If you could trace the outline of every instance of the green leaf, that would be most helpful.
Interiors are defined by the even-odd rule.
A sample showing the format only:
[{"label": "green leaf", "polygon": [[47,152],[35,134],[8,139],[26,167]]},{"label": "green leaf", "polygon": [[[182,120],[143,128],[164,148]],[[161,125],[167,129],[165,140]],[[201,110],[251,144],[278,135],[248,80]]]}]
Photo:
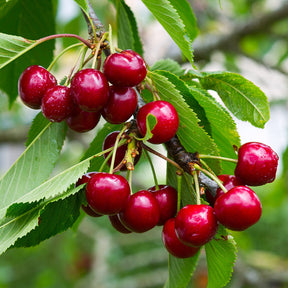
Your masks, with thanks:
[{"label": "green leaf", "polygon": [[131,49],[137,52],[138,54],[143,55],[143,50],[141,41],[139,35],[136,20],[133,13],[128,5],[122,0],[117,0],[116,8],[117,10],[117,31],[118,47],[123,50],[127,49]]},{"label": "green leaf", "polygon": [[243,121],[249,121],[253,125],[260,128],[264,128],[265,123],[269,120],[269,104],[266,95],[255,85],[251,82],[240,75],[235,73],[225,72],[217,72],[213,73],[202,73],[202,77],[200,81],[204,88],[207,89],[215,90],[221,98],[229,110],[239,119]]},{"label": "green leaf", "polygon": [[230,281],[232,274],[237,255],[236,256],[237,251],[236,244],[232,237],[226,231],[221,225],[217,234],[214,239],[207,243],[205,246],[208,274],[208,283],[207,288],[220,288],[224,287]]},{"label": "green leaf", "polygon": [[[0,64],[2,68],[0,71],[0,89],[9,96],[10,104],[11,106],[18,94],[18,78],[25,68],[31,65],[40,65],[44,67],[48,66],[52,60],[55,40],[48,41],[36,47],[40,42],[26,39],[31,39],[35,40],[50,35],[55,34],[55,28],[54,1],[50,0],[43,1],[33,0],[20,0],[9,11],[0,17],[1,36],[0,41],[0,50],[1,60]],[[13,61],[22,55],[21,61]]]},{"label": "green leaf", "polygon": [[185,72],[181,67],[178,62],[175,61],[171,59],[163,59],[158,61],[151,67],[151,71],[160,70],[168,71],[178,76],[180,76],[184,75]]},{"label": "green leaf", "polygon": [[168,33],[178,46],[187,59],[193,64],[193,54],[192,43],[196,36],[198,31],[194,14],[189,3],[185,0],[178,1],[174,0],[141,0],[147,7]]},{"label": "green leaf", "polygon": [[[0,195],[1,199],[0,206],[0,219],[4,216],[8,207],[15,202],[19,202],[19,200],[24,198],[34,189],[49,177],[59,156],[66,134],[66,127],[65,123],[51,123],[49,122],[33,139],[22,154],[12,166],[0,180]],[[42,196],[38,199],[31,199],[27,201],[32,201],[42,199],[44,191],[39,191]]]},{"label": "green leaf", "polygon": [[9,0],[11,1],[4,0],[0,0],[0,19],[5,16],[5,14],[9,12],[19,0]]},{"label": "green leaf", "polygon": [[[188,105],[182,97],[181,92],[175,84],[170,81],[171,79],[159,74],[164,73],[160,71],[159,73],[153,72],[149,74],[151,77],[161,99],[170,102],[176,109],[178,113],[180,122],[177,134],[181,143],[185,149],[189,152],[198,152],[204,154],[218,155],[219,151],[215,143],[211,137],[207,133],[203,128],[199,126],[199,120],[197,116],[193,110]],[[220,169],[219,162],[217,161],[209,162],[211,168],[217,173]]]},{"label": "green leaf", "polygon": [[87,15],[89,15],[89,12],[88,1],[84,0],[74,0],[78,5],[86,14]]},{"label": "green leaf", "polygon": [[142,138],[140,138],[138,139],[144,142],[147,141],[153,137],[153,135],[152,131],[157,123],[157,118],[153,115],[149,113],[147,116],[146,121],[146,130],[147,128],[145,136]]}]

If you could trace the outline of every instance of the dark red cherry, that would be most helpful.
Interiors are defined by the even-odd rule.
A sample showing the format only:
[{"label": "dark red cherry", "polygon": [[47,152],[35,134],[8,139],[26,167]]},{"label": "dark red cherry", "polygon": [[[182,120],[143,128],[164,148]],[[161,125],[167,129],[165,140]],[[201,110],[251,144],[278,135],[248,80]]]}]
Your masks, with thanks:
[{"label": "dark red cherry", "polygon": [[248,142],[240,147],[238,153],[238,162],[235,169],[235,176],[240,179],[243,184],[253,186],[258,186],[263,185],[267,183],[273,182],[276,176],[277,167],[279,158],[275,151],[273,151],[271,147],[262,143],[254,142]]},{"label": "dark red cherry", "polygon": [[159,220],[160,216],[159,206],[155,198],[152,193],[146,190],[141,190],[130,196],[130,197],[123,211],[119,213],[120,220],[124,225],[126,227],[133,232],[141,233],[149,230],[156,226]]},{"label": "dark red cherry", "polygon": [[109,94],[108,96],[109,90],[109,85],[103,73],[95,69],[87,68],[80,71],[76,73],[72,79],[70,89],[71,87],[71,94],[76,104],[83,110],[90,112],[98,112],[104,107],[108,100]]},{"label": "dark red cherry", "polygon": [[38,65],[32,65],[25,69],[20,76],[18,83],[18,92],[21,99],[25,105],[33,109],[41,109],[41,102],[43,97],[46,90],[56,85],[57,81],[55,77],[48,71],[44,68]]},{"label": "dark red cherry", "polygon": [[147,68],[145,62],[141,56],[135,52],[131,50],[124,50],[120,53],[115,53],[108,56],[105,60],[103,64],[103,72],[108,80],[110,82],[115,85],[125,87],[131,87],[137,85],[145,79],[147,72]]},{"label": "dark red cherry", "polygon": [[261,203],[257,195],[253,190],[246,186],[238,186],[233,188],[226,193],[220,196],[216,201],[214,206],[215,214],[220,223],[231,230],[240,231],[244,230],[256,223],[260,219],[262,211]]},{"label": "dark red cherry", "polygon": [[94,211],[89,205],[83,205],[82,203],[81,207],[84,212],[88,215],[92,217],[100,217],[104,215],[100,214],[99,214]]},{"label": "dark red cherry", "polygon": [[162,240],[164,244],[165,247],[170,254],[178,258],[188,258],[194,256],[201,249],[198,247],[194,247],[188,246],[182,243],[178,238],[175,232],[175,218],[170,218],[170,219],[166,221],[163,227],[162,234]]},{"label": "dark red cherry", "polygon": [[214,209],[210,206],[202,204],[198,205],[188,205],[183,207],[177,214],[175,221],[175,230],[178,237],[181,242],[186,245],[191,246],[201,246],[205,244],[211,240],[215,235],[217,231],[218,227],[218,223],[214,213]]},{"label": "dark red cherry", "polygon": [[[228,190],[232,189],[233,187],[243,185],[241,181],[233,175],[223,174],[218,176],[219,179],[222,183],[224,187]],[[205,191],[206,199],[212,207],[213,206],[214,206],[216,200],[220,195],[224,194],[224,191],[219,187],[216,192],[216,194],[214,197],[208,189]]]},{"label": "dark red cherry", "polygon": [[107,103],[104,107],[102,111],[102,115],[107,122],[114,124],[119,124],[124,122],[128,120],[132,116],[135,111],[137,107],[137,94],[133,88],[129,87],[109,86],[109,99]]},{"label": "dark red cherry", "polygon": [[81,109],[78,107],[74,108],[74,110],[71,116],[66,119],[66,121],[70,129],[80,133],[83,133],[91,130],[95,128],[99,121],[101,116],[100,112],[91,112],[85,111]]},{"label": "dark red cherry", "polygon": [[174,217],[177,211],[177,190],[171,186],[167,185],[159,185],[159,189],[156,190],[156,189],[155,185],[147,190],[151,192],[156,199],[158,203],[160,210],[160,217],[159,222],[156,224],[160,226],[163,225],[169,219]]},{"label": "dark red cherry", "polygon": [[146,119],[149,113],[156,117],[157,121],[156,125],[151,131],[153,135],[151,139],[147,140],[151,143],[156,144],[160,144],[166,142],[172,138],[176,134],[179,124],[179,119],[178,114],[176,110],[172,104],[166,101],[159,100],[161,101],[155,101],[148,103],[140,108],[137,114],[137,118],[136,119],[138,128],[141,135],[145,136],[147,130],[146,123]]},{"label": "dark red cherry", "polygon": [[128,182],[123,176],[101,172],[99,172],[91,177],[87,184],[86,189],[86,195],[87,201],[89,205],[95,212],[100,214],[111,215],[116,214],[123,210],[129,197],[130,193],[130,187]]},{"label": "dark red cherry", "polygon": [[44,116],[52,122],[60,122],[64,120],[69,116],[72,114],[75,105],[70,94],[70,88],[69,88],[65,86],[58,85],[53,87],[46,90],[42,99],[41,109]]},{"label": "dark red cherry", "polygon": [[[120,131],[114,131],[110,133],[105,137],[102,147],[102,150],[104,150],[114,147],[116,139]],[[118,166],[124,158],[128,147],[127,143],[117,148],[115,160],[114,164],[114,168]],[[142,148],[140,145],[138,148],[137,146],[138,152],[138,153],[134,159],[134,165],[136,165],[140,158],[142,153]],[[126,171],[127,170],[126,165],[123,165],[120,170],[122,171]],[[104,158],[107,158],[110,153],[110,152],[103,154]],[[110,157],[107,162],[110,167],[111,164],[111,157]]]},{"label": "dark red cherry", "polygon": [[117,214],[108,216],[109,218],[109,220],[112,226],[118,231],[125,234],[133,233],[125,227],[121,222],[119,218],[119,215]]}]

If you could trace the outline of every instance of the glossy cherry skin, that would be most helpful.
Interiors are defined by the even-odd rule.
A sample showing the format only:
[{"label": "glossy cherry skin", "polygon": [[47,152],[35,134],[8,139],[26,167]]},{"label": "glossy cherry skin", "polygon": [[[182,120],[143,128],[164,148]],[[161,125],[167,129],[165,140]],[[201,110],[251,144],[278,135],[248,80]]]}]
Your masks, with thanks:
[{"label": "glossy cherry skin", "polygon": [[267,183],[273,182],[276,176],[277,167],[279,158],[275,151],[273,151],[271,147],[262,143],[254,142],[248,142],[240,147],[238,151],[238,161],[234,173],[236,177],[240,179],[243,184],[251,186],[258,186],[263,185]]},{"label": "glossy cherry skin", "polygon": [[152,187],[147,190],[151,192],[156,199],[158,203],[160,210],[160,218],[157,224],[159,226],[164,225],[165,222],[169,219],[174,217],[177,211],[177,190],[171,186],[167,185],[158,185],[159,189],[157,191],[155,186]]},{"label": "glossy cherry skin", "polygon": [[[243,185],[241,181],[233,175],[223,174],[217,176],[220,181],[221,181],[223,185],[227,190],[227,191],[237,186]],[[208,189],[205,191],[206,199],[212,207],[213,207],[217,198],[221,195],[225,193],[220,187],[219,187],[216,192],[216,194],[214,197]]]},{"label": "glossy cherry skin", "polygon": [[[116,139],[120,131],[113,131],[106,136],[103,142],[102,149],[103,150],[110,149],[108,148],[114,147]],[[127,143],[117,148],[116,153],[115,161],[114,164],[114,168],[118,166],[124,158],[128,147]],[[134,159],[134,166],[136,165],[140,158],[142,153],[142,148],[140,145],[138,148],[138,153]],[[122,171],[126,171],[127,170],[126,165],[123,165],[120,170]],[[112,158],[111,157],[110,157],[107,162],[110,167]],[[105,159],[106,158],[108,157],[109,153],[106,153],[103,155]]]},{"label": "glossy cherry skin", "polygon": [[120,53],[115,53],[108,56],[105,60],[103,64],[103,72],[109,82],[115,85],[125,87],[131,87],[137,85],[145,79],[147,73],[147,69],[146,64],[142,57],[137,53],[131,50],[124,50]]},{"label": "glossy cherry skin", "polygon": [[109,220],[111,224],[118,232],[126,234],[132,233],[132,231],[128,230],[121,222],[119,218],[119,215],[117,214],[108,216],[109,218]]},{"label": "glossy cherry skin", "polygon": [[214,210],[211,206],[201,204],[199,205],[187,205],[182,208],[177,214],[175,221],[175,230],[178,237],[181,242],[186,245],[190,246],[194,246],[198,247],[203,245],[210,241],[215,235],[217,231],[218,227],[218,223],[215,215]]},{"label": "glossy cherry skin", "polygon": [[25,69],[20,76],[18,83],[18,92],[21,99],[24,104],[29,107],[33,109],[41,109],[41,102],[43,97],[46,90],[56,85],[57,81],[55,77],[46,69],[38,65],[32,65]]},{"label": "glossy cherry skin", "polygon": [[69,116],[66,120],[66,122],[71,130],[81,133],[87,132],[95,128],[99,121],[101,116],[100,112],[91,112],[85,111],[81,109],[78,107],[74,107],[74,111],[73,111],[71,116]]},{"label": "glossy cherry skin", "polygon": [[177,236],[175,230],[175,218],[169,218],[165,223],[163,227],[162,234],[162,240],[165,247],[169,253],[175,257],[180,258],[188,258],[194,256],[200,249],[200,247],[194,247],[188,246],[182,243]]},{"label": "glossy cherry skin", "polygon": [[64,120],[69,117],[72,113],[75,105],[70,94],[70,88],[65,86],[57,85],[53,87],[46,90],[42,99],[41,109],[44,116],[52,122],[60,122]]},{"label": "glossy cherry skin", "polygon": [[107,103],[104,107],[102,111],[102,115],[107,122],[114,124],[120,124],[128,120],[132,116],[135,111],[137,107],[137,94],[133,88],[129,87],[112,86],[109,87],[109,99]]},{"label": "glossy cherry skin", "polygon": [[91,177],[87,184],[86,189],[86,198],[89,205],[96,213],[107,215],[113,215],[118,213],[123,210],[129,197],[130,193],[130,187],[128,182],[123,176],[101,172],[99,172]]},{"label": "glossy cherry skin", "polygon": [[253,190],[246,186],[238,186],[233,188],[226,193],[220,196],[216,201],[214,206],[215,214],[220,223],[226,227],[231,230],[238,231],[242,231],[246,229],[254,224],[259,220],[261,216],[262,210],[261,202],[256,194]]},{"label": "glossy cherry skin", "polygon": [[109,96],[109,85],[103,73],[95,69],[87,68],[80,71],[76,73],[72,79],[70,89],[71,87],[71,94],[73,98],[75,103],[83,110],[90,112],[98,112],[104,107],[108,100]]},{"label": "glossy cherry skin", "polygon": [[179,118],[178,114],[176,110],[172,104],[166,101],[158,100],[160,101],[154,101],[146,104],[140,108],[137,114],[136,120],[137,122],[137,126],[141,135],[145,136],[147,130],[146,123],[146,119],[149,113],[156,117],[157,121],[156,125],[151,131],[153,135],[151,139],[147,141],[154,144],[160,144],[168,141],[176,134],[179,124]]},{"label": "glossy cherry skin", "polygon": [[159,206],[155,198],[152,193],[146,190],[141,190],[130,196],[130,197],[123,211],[119,213],[120,220],[125,227],[133,232],[142,233],[147,231],[155,227],[158,222],[160,217],[160,213]]}]

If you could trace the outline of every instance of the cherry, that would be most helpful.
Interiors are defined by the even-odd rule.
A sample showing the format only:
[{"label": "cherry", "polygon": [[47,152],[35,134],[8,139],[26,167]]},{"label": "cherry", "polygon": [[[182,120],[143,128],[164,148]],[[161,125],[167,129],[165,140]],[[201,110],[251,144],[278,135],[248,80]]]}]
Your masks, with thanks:
[{"label": "cherry", "polygon": [[82,204],[81,207],[84,212],[88,215],[92,217],[100,217],[104,215],[100,214],[99,214],[94,211],[89,205],[86,205]]},{"label": "cherry", "polygon": [[24,104],[29,107],[33,109],[40,109],[43,96],[46,90],[56,85],[57,81],[55,77],[46,69],[38,65],[32,65],[25,69],[20,76],[18,83],[18,89],[19,95]]},{"label": "cherry", "polygon": [[159,206],[157,201],[150,191],[145,190],[141,190],[130,196],[130,197],[123,211],[119,213],[120,220],[124,225],[126,227],[133,232],[141,233],[149,230],[153,228],[158,223],[160,216]]},{"label": "cherry", "polygon": [[220,196],[216,201],[214,206],[215,214],[220,223],[231,230],[240,231],[244,230],[254,224],[260,219],[262,210],[261,202],[256,194],[253,190],[246,186],[238,186],[233,188],[226,193]]},{"label": "cherry", "polygon": [[71,87],[71,94],[76,104],[83,110],[90,112],[97,112],[101,110],[108,101],[109,85],[103,73],[95,69],[87,68],[80,71],[76,73],[72,79],[70,89]]},{"label": "cherry", "polygon": [[86,189],[86,195],[87,201],[89,205],[95,212],[100,214],[111,215],[116,214],[123,210],[125,205],[128,200],[130,193],[130,187],[128,181],[124,177],[120,175],[116,175],[103,172],[99,172],[91,177],[87,184]]},{"label": "cherry", "polygon": [[[117,137],[120,132],[121,131],[113,131],[106,136],[103,142],[102,149],[103,150],[109,149],[115,145],[115,142]],[[115,161],[114,163],[114,167],[117,167],[123,160],[125,156],[128,146],[129,145],[125,144],[117,148],[116,153]],[[138,153],[134,159],[134,163],[132,164],[136,165],[140,158],[142,153],[142,147],[140,146],[136,148],[138,148]],[[120,170],[122,171],[126,171],[127,170],[126,165],[123,165]],[[110,167],[112,158],[111,157],[110,157],[107,162]],[[110,153],[111,152],[103,154],[104,158],[107,158]]]},{"label": "cherry", "polygon": [[147,73],[147,69],[146,64],[142,57],[134,51],[130,50],[123,50],[122,52],[109,55],[105,60],[103,64],[103,72],[106,77],[108,81],[115,85],[119,86],[130,87],[137,85],[145,79]]},{"label": "cherry", "polygon": [[91,130],[95,128],[99,121],[101,116],[100,112],[90,112],[82,110],[78,107],[74,107],[74,111],[73,111],[71,116],[66,119],[66,121],[70,129],[80,133],[83,133]]},{"label": "cherry", "polygon": [[114,214],[116,215],[112,215],[108,216],[111,224],[116,230],[122,233],[126,234],[133,233],[125,227],[121,222],[119,218],[119,214]]},{"label": "cherry", "polygon": [[162,240],[163,242],[165,247],[170,254],[178,258],[188,258],[193,256],[198,252],[200,248],[198,247],[194,247],[188,246],[182,243],[177,236],[175,232],[175,218],[169,218],[165,223],[163,227],[162,234]]},{"label": "cherry", "polygon": [[69,88],[65,86],[58,85],[46,90],[46,91],[42,99],[41,109],[44,116],[52,122],[60,122],[62,121],[72,114],[75,105],[71,97],[70,92],[70,88]]},{"label": "cherry", "polygon": [[163,225],[167,220],[174,217],[177,211],[177,190],[171,186],[165,185],[159,185],[157,191],[155,185],[147,190],[151,192],[156,199],[158,203],[160,210],[160,218],[157,224],[159,226]]},{"label": "cherry", "polygon": [[178,114],[176,110],[172,104],[166,101],[159,100],[148,103],[140,108],[137,114],[136,120],[137,122],[137,126],[141,135],[145,136],[147,130],[146,123],[146,119],[149,113],[156,117],[157,121],[156,125],[151,131],[153,135],[148,141],[154,144],[160,144],[166,142],[172,138],[176,134],[179,124],[179,119]]},{"label": "cherry", "polygon": [[182,208],[177,214],[175,221],[175,230],[178,237],[181,242],[189,246],[201,246],[207,243],[213,238],[217,231],[218,227],[218,223],[214,213],[214,209],[210,206],[202,204],[198,205],[187,205]]},{"label": "cherry", "polygon": [[[224,187],[228,190],[232,189],[233,187],[243,185],[240,180],[241,179],[235,178],[237,177],[233,175],[224,174],[216,176],[218,177],[218,178],[222,183]],[[225,193],[220,187],[219,187],[216,192],[216,194],[214,197],[208,189],[205,191],[206,199],[212,207],[213,207],[217,198],[221,195]]]},{"label": "cherry", "polygon": [[132,115],[135,111],[137,107],[137,94],[134,89],[130,87],[126,87],[110,86],[109,89],[109,99],[107,103],[104,107],[102,111],[102,115],[107,122],[114,124],[119,124],[124,122],[128,120]]},{"label": "cherry", "polygon": [[243,184],[254,186],[258,186],[263,185],[267,183],[273,182],[276,176],[277,167],[279,158],[275,151],[273,151],[271,147],[262,143],[254,142],[248,142],[240,147],[238,151],[238,161],[234,172],[235,176],[241,180]]}]

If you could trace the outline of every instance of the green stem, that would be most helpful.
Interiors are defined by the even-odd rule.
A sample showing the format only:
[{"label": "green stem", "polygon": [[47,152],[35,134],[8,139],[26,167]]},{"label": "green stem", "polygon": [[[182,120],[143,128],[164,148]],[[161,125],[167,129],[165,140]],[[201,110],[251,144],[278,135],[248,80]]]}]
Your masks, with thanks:
[{"label": "green stem", "polygon": [[177,213],[178,213],[181,207],[181,198],[182,182],[182,178],[183,174],[182,173],[180,174],[179,172],[179,175],[176,171],[177,179]]},{"label": "green stem", "polygon": [[144,149],[144,152],[147,157],[149,163],[152,171],[154,181],[156,190],[159,190],[159,187],[156,173],[153,163],[150,156],[148,152]]},{"label": "green stem", "polygon": [[236,159],[230,158],[218,156],[211,155],[199,154],[199,158],[203,158],[220,160],[231,162],[236,163],[239,161]]},{"label": "green stem", "polygon": [[192,173],[194,180],[196,195],[196,204],[199,205],[201,204],[200,192],[199,185],[199,181],[196,169],[195,171],[192,172]]}]

